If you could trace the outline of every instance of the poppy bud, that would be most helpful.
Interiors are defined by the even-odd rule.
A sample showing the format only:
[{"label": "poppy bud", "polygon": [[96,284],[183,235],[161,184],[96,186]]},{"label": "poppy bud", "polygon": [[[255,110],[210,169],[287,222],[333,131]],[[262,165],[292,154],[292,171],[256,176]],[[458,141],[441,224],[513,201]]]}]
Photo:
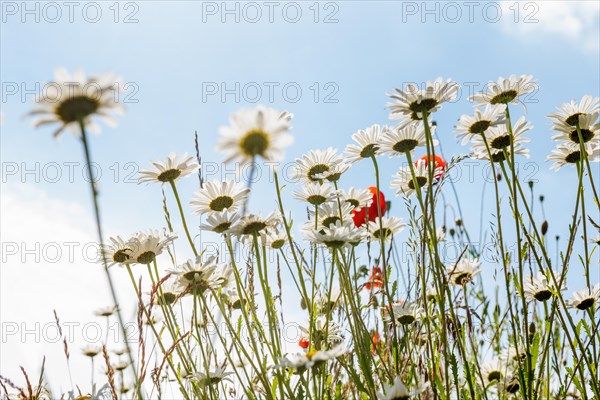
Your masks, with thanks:
[{"label": "poppy bud", "polygon": [[549,225],[547,220],[544,220],[541,227],[541,231],[542,235],[545,235],[547,233]]}]

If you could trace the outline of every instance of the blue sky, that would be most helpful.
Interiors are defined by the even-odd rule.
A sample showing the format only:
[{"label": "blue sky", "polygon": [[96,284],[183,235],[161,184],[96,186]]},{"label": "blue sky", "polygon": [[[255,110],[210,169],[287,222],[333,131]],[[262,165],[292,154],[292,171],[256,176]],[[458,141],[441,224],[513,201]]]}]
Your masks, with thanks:
[{"label": "blue sky", "polygon": [[[60,6],[61,18],[54,24],[55,11],[38,2],[39,23],[35,14],[23,14],[21,2],[2,2],[1,54],[2,106],[2,216],[10,215],[2,225],[3,241],[44,243],[58,236],[62,241],[85,231],[93,241],[89,188],[82,178],[82,148],[68,132],[57,141],[52,138],[50,129],[34,130],[23,116],[32,108],[34,96],[21,90],[52,80],[55,67],[80,68],[89,73],[116,72],[129,84],[127,110],[116,128],[103,127],[102,135],[92,138],[93,157],[103,170],[100,185],[104,222],[109,233],[128,233],[142,228],[163,226],[159,186],[140,186],[125,179],[126,175],[171,152],[193,152],[193,131],[199,131],[202,158],[216,164],[222,158],[213,151],[219,126],[225,125],[230,114],[241,107],[263,104],[293,112],[295,144],[286,151],[287,162],[311,149],[332,146],[342,150],[355,131],[375,123],[387,123],[386,94],[406,82],[423,82],[441,76],[479,87],[501,75],[532,73],[541,87],[527,106],[527,117],[535,127],[529,134],[532,159],[522,160],[524,171],[540,182],[535,191],[546,196],[546,214],[551,215],[549,236],[565,235],[576,186],[574,169],[566,168],[557,173],[550,172],[544,159],[553,147],[547,114],[557,105],[586,94],[599,96],[598,5],[594,2],[562,2],[480,3],[473,11],[471,23],[465,3],[456,2],[461,18],[443,2],[428,4],[433,13],[423,13],[422,2],[365,1],[277,3],[273,11],[273,22],[269,22],[269,8],[262,2],[255,3],[263,16],[252,24],[257,7],[231,2],[226,7],[239,9],[239,23],[233,14],[222,14],[222,2],[146,1],[125,3],[97,2],[103,15],[93,24],[95,8],[84,2],[76,7],[70,23],[66,6]],[[49,321],[52,309],[63,310],[73,320],[91,317],[89,310],[108,302],[98,266],[62,261],[42,267],[15,256],[2,263],[2,321]],[[464,89],[459,100],[445,106],[436,116],[438,134],[447,156],[469,152],[458,144],[451,129],[461,114],[472,111]],[[18,362],[36,368],[41,347],[33,345],[4,346],[1,368],[13,373]],[[475,178],[470,183],[465,169],[456,187],[464,210],[479,210],[482,180],[482,168],[475,168]],[[233,89],[236,84],[262,87],[262,97],[254,104],[228,94],[226,101],[202,91],[216,84]],[[265,212],[275,207],[272,186],[265,178],[257,183],[250,207]],[[370,164],[356,165],[341,186],[369,186],[375,184]],[[382,159],[384,189],[400,160]],[[189,199],[197,181],[187,178],[179,188],[185,199]],[[464,217],[468,227],[476,234],[480,215],[468,212]],[[292,185],[285,190],[288,207],[297,213],[303,212],[301,205],[291,199]],[[14,312],[12,297],[17,295],[30,313]],[[76,311],[67,311],[74,300],[69,290],[83,297]],[[401,201],[394,199],[393,214],[406,217]],[[490,191],[484,216],[489,220],[493,205]],[[298,86],[303,91],[297,102],[289,101]],[[74,180],[68,179],[68,162],[74,162]],[[268,98],[268,85],[275,86],[273,102]],[[298,22],[292,23],[297,8],[303,13]],[[52,178],[57,164],[62,175],[58,180]],[[38,166],[38,172],[23,175],[23,171]],[[15,83],[19,89],[16,94],[6,93]],[[138,22],[123,23],[127,14]],[[520,106],[513,106],[518,115],[526,111]],[[503,11],[499,19],[495,13],[496,5]],[[327,15],[338,22],[323,23]],[[324,102],[328,93],[335,102]],[[286,97],[281,88],[291,87]],[[321,98],[313,99],[317,87]],[[78,277],[83,269],[88,278]],[[30,277],[43,276],[43,282]],[[120,12],[115,23],[115,8]]]}]

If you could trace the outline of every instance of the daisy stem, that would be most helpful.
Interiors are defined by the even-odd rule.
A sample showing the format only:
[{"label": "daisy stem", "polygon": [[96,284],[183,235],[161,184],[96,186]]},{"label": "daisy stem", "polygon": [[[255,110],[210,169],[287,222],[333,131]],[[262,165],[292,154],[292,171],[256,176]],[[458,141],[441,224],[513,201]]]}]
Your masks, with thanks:
[{"label": "daisy stem", "polygon": [[581,131],[580,126],[579,119],[577,119],[576,124],[576,128],[578,136],[580,147],[580,160],[584,160],[587,167],[589,180],[590,180],[590,184],[592,189],[597,206],[600,205],[599,200],[594,181],[593,182],[592,171],[587,152]]},{"label": "daisy stem", "polygon": [[[250,163],[250,176],[248,180],[247,185],[248,193],[250,194],[251,192],[253,182],[256,169],[256,162],[254,157],[253,157]],[[250,195],[249,194],[248,196],[244,202],[242,210],[241,217],[245,216],[247,212],[247,207],[250,199]]]},{"label": "daisy stem", "polygon": [[193,240],[189,232],[184,213],[178,193],[175,182],[171,179],[169,182],[173,191],[178,207],[182,220],[182,222],[187,238],[195,256],[197,257],[198,255],[197,251],[194,244]]},{"label": "daisy stem", "polygon": [[[79,123],[87,170],[92,194],[97,232],[98,237],[101,247],[104,243],[103,232],[101,224],[100,211],[98,199],[98,193],[96,187],[96,182],[92,172],[90,151],[87,139],[87,135],[83,118],[79,118]],[[137,373],[132,354],[131,349],[127,340],[127,333],[120,309],[113,280],[111,276],[105,254],[101,251],[103,264],[113,302],[115,306],[119,324],[125,341],[127,352],[131,367],[136,383],[138,380]],[[141,389],[138,385],[136,385],[137,393],[139,399],[143,399]]]}]

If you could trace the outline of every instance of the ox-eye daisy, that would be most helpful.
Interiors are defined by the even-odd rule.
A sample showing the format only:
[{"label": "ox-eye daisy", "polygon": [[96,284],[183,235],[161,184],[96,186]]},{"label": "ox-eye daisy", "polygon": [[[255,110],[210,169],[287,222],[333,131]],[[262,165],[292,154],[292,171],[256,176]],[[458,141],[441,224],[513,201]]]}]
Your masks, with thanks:
[{"label": "ox-eye daisy", "polygon": [[[329,227],[333,225],[338,221],[345,222],[350,219],[350,215],[353,209],[351,205],[347,203],[338,204],[337,202],[327,202],[318,207],[317,214],[319,227]],[[308,226],[314,226],[315,211],[311,210],[309,213],[312,220],[307,222]]]},{"label": "ox-eye daisy", "polygon": [[365,129],[358,131],[352,135],[352,139],[357,143],[348,145],[345,150],[347,161],[353,163],[366,158],[370,158],[377,155],[379,150],[381,137],[384,135],[388,128],[386,126],[382,126],[375,124]]},{"label": "ox-eye daisy", "polygon": [[171,152],[165,160],[157,161],[152,161],[154,168],[141,170],[139,174],[140,175],[139,182],[153,182],[166,183],[171,182],[195,172],[198,170],[198,165],[194,157],[185,153],[179,156]]},{"label": "ox-eye daisy", "polygon": [[557,107],[558,111],[548,115],[548,117],[558,122],[566,123],[571,126],[575,126],[580,119],[580,115],[591,115],[600,112],[600,97],[593,98],[591,95],[582,96],[582,98],[578,104],[575,100]]},{"label": "ox-eye daisy", "polygon": [[155,230],[149,230],[136,233],[128,242],[131,250],[129,257],[126,261],[127,264],[149,264],[153,262],[157,256],[161,254],[164,249],[173,241],[177,238],[177,235],[170,233],[165,233]]},{"label": "ox-eye daisy", "polygon": [[406,301],[407,302],[399,302],[394,304],[390,307],[385,307],[381,308],[382,318],[385,322],[390,323],[393,317],[397,323],[404,325],[409,325],[423,318],[424,314],[424,310],[415,303]]},{"label": "ox-eye daisy", "polygon": [[294,370],[299,374],[317,365],[319,365],[347,354],[348,350],[343,344],[341,344],[329,350],[311,350],[305,353],[300,353],[290,354],[285,357],[280,358],[278,368],[289,368]]},{"label": "ox-eye daisy", "polygon": [[281,112],[271,108],[260,106],[252,109],[242,109],[233,114],[230,118],[230,126],[220,128],[220,137],[217,144],[217,150],[228,155],[224,162],[237,161],[244,163],[252,162],[257,157],[261,157],[268,161],[277,161],[283,158],[283,149],[293,143],[293,137],[287,132],[291,129],[290,122],[292,115],[286,112]]},{"label": "ox-eye daisy", "polygon": [[413,83],[408,83],[404,89],[395,89],[394,93],[387,95],[396,101],[387,104],[391,110],[390,119],[395,120],[410,120],[417,121],[422,119],[423,113],[432,113],[438,110],[441,104],[445,102],[451,101],[456,97],[459,85],[449,79],[445,81],[440,77],[433,81],[427,81],[424,89],[421,89]]},{"label": "ox-eye daisy", "polygon": [[302,192],[298,191],[294,193],[294,197],[302,201],[305,201],[314,206],[320,205],[332,199],[334,193],[334,189],[332,185],[327,183],[321,184],[317,182],[308,182],[302,186]]},{"label": "ox-eye daisy", "polygon": [[356,227],[352,221],[348,220],[343,223],[339,221],[329,227],[309,228],[305,226],[304,233],[307,240],[313,243],[322,244],[330,248],[335,249],[357,244],[365,237],[365,231]]},{"label": "ox-eye daisy", "polygon": [[[600,144],[600,138],[599,134],[600,128],[600,123],[598,120],[599,113],[590,114],[580,115],[579,120],[579,133],[577,128],[560,121],[553,124],[553,129],[560,133],[552,137],[552,139],[568,141],[579,144],[582,140],[585,143],[589,143]],[[580,139],[579,134],[581,134],[581,140]]]},{"label": "ox-eye daisy", "polygon": [[219,212],[212,212],[208,214],[208,217],[205,222],[200,225],[200,229],[210,231],[221,234],[229,232],[239,219],[239,216],[235,213],[231,213],[226,209]]},{"label": "ox-eye daisy", "polygon": [[383,392],[378,392],[376,397],[380,400],[408,400],[417,396],[427,390],[428,384],[423,385],[419,385],[411,390],[410,390],[405,386],[400,377],[396,376],[394,380],[393,384],[383,384]]},{"label": "ox-eye daisy", "polygon": [[[416,188],[420,189],[427,186],[429,182],[429,173],[426,160],[418,160],[414,168],[414,179],[412,172],[413,170],[410,165],[402,168],[395,174],[390,186],[397,189],[397,195],[404,195],[407,197],[415,193]],[[442,171],[436,164],[436,168],[433,174],[434,180],[434,184],[436,180],[435,177],[441,175]]]},{"label": "ox-eye daisy", "polygon": [[483,110],[476,108],[474,114],[475,115],[462,115],[455,129],[457,139],[461,139],[461,144],[464,145],[474,136],[471,135],[478,135],[484,133],[488,128],[505,123],[505,112],[506,106],[502,104],[494,105],[487,104]]},{"label": "ox-eye daisy", "polygon": [[523,135],[532,128],[531,122],[526,121],[524,117],[520,117],[515,124],[511,134],[505,125],[492,127],[487,130],[484,137],[480,136],[473,137],[472,144],[473,142],[472,150],[476,158],[481,159],[489,159],[488,148],[492,156],[492,161],[497,162],[505,160],[505,153],[510,154],[512,148],[515,155],[522,155],[528,157],[529,150],[522,145],[530,140]]},{"label": "ox-eye daisy", "polygon": [[[549,299],[554,295],[556,295],[555,285],[551,284],[548,280],[545,275],[540,273],[537,277],[529,276],[525,277],[523,292],[527,299],[532,300],[543,302],[547,301]],[[553,273],[557,280],[560,280],[560,274]],[[564,281],[561,290],[565,290]]]},{"label": "ox-eye daisy", "polygon": [[123,106],[117,102],[118,97],[118,89],[121,85],[119,77],[109,73],[98,76],[90,75],[87,79],[81,70],[76,70],[71,76],[65,69],[61,68],[55,71],[55,81],[45,85],[45,90],[36,101],[40,107],[31,111],[28,115],[37,117],[32,124],[36,127],[57,123],[61,125],[54,131],[54,137],[58,136],[65,128],[69,128],[74,134],[79,134],[80,124],[92,133],[96,133],[100,130],[94,119],[99,118],[111,127],[117,124],[113,114],[123,114]]},{"label": "ox-eye daisy", "polygon": [[249,197],[249,189],[238,184],[232,180],[224,181],[214,181],[210,182],[205,182],[202,188],[197,191],[195,197],[190,202],[193,209],[196,214],[200,215],[212,212],[220,212],[226,209],[231,212],[234,212],[243,205],[244,201]]},{"label": "ox-eye daisy", "polygon": [[210,368],[207,370],[203,370],[193,373],[189,379],[195,382],[204,387],[218,384],[225,380],[233,382],[229,376],[234,374],[234,372],[227,372],[221,367],[214,368]]},{"label": "ox-eye daisy", "polygon": [[343,164],[343,159],[334,148],[330,147],[325,150],[311,150],[301,158],[296,160],[295,169],[295,178],[300,179],[306,182],[319,182],[329,178],[331,174],[340,173],[337,169],[338,165]]},{"label": "ox-eye daisy", "polygon": [[281,221],[279,214],[275,212],[272,212],[264,218],[259,214],[250,214],[242,217],[234,227],[233,226],[232,232],[239,236],[248,236],[259,235],[269,229],[276,229]]},{"label": "ox-eye daisy", "polygon": [[212,256],[203,261],[200,256],[193,260],[189,260],[173,269],[169,271],[176,276],[176,287],[179,292],[188,293],[199,295],[210,289],[215,290],[227,283],[230,273],[230,269],[223,264],[219,263],[216,257]]},{"label": "ox-eye daisy", "polygon": [[394,235],[402,231],[406,225],[402,221],[402,219],[392,216],[390,217],[383,217],[380,219],[378,218],[374,221],[370,221],[368,224],[367,229],[370,234],[370,239],[374,241],[378,241],[382,239],[382,238],[387,241],[391,239]]},{"label": "ox-eye daisy", "polygon": [[[552,170],[557,170],[568,164],[574,165],[582,161],[581,148],[579,144],[569,142],[565,142],[559,144],[551,153],[547,158],[548,161],[555,161],[550,168]],[[592,143],[584,143],[585,149],[589,161],[598,161],[597,157],[600,155],[600,147]]]},{"label": "ox-eye daisy", "polygon": [[349,204],[356,210],[360,209],[364,207],[369,207],[373,201],[373,194],[367,189],[358,189],[351,187],[348,191],[341,190],[336,194],[341,201]]},{"label": "ox-eye daisy", "polygon": [[100,253],[99,262],[103,262],[106,260],[107,266],[112,266],[116,264],[122,265],[126,263],[129,257],[131,250],[129,243],[120,236],[116,236],[114,237],[110,237],[108,243],[101,244],[100,249]]},{"label": "ox-eye daisy", "polygon": [[[398,127],[389,130],[381,137],[381,152],[387,154],[391,157],[393,156],[404,155],[408,152],[412,152],[417,147],[423,147],[427,145],[427,142],[425,130],[422,124],[410,124],[403,127]],[[431,132],[432,136],[435,132],[435,127],[431,126]],[[433,140],[433,145],[437,145],[437,140]]]},{"label": "ox-eye daisy", "polygon": [[489,81],[484,91],[477,93],[469,98],[469,100],[482,105],[491,104],[493,105],[498,104],[518,103],[519,97],[537,90],[538,86],[535,82],[533,76],[529,75],[522,75],[519,77],[512,75],[507,78],[501,77],[500,76],[496,82]]},{"label": "ox-eye daisy", "polygon": [[449,267],[447,271],[450,279],[453,284],[461,286],[469,283],[473,281],[474,276],[478,274],[480,271],[479,267],[481,263],[477,258],[472,259],[463,257],[456,265]]},{"label": "ox-eye daisy", "polygon": [[569,307],[575,308],[579,310],[585,310],[589,309],[596,303],[600,302],[600,282],[591,289],[587,288],[573,292],[573,299],[566,300]]}]

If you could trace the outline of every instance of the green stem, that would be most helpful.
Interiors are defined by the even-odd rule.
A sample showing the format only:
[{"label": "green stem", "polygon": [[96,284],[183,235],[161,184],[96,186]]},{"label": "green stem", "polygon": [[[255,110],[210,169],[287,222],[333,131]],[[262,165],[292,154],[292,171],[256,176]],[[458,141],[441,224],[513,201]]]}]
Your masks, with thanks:
[{"label": "green stem", "polygon": [[193,240],[188,229],[184,213],[178,193],[175,182],[173,180],[169,181],[169,182],[173,191],[178,207],[182,220],[182,222],[187,238],[195,256],[197,257],[198,255],[197,251],[194,244]]}]

